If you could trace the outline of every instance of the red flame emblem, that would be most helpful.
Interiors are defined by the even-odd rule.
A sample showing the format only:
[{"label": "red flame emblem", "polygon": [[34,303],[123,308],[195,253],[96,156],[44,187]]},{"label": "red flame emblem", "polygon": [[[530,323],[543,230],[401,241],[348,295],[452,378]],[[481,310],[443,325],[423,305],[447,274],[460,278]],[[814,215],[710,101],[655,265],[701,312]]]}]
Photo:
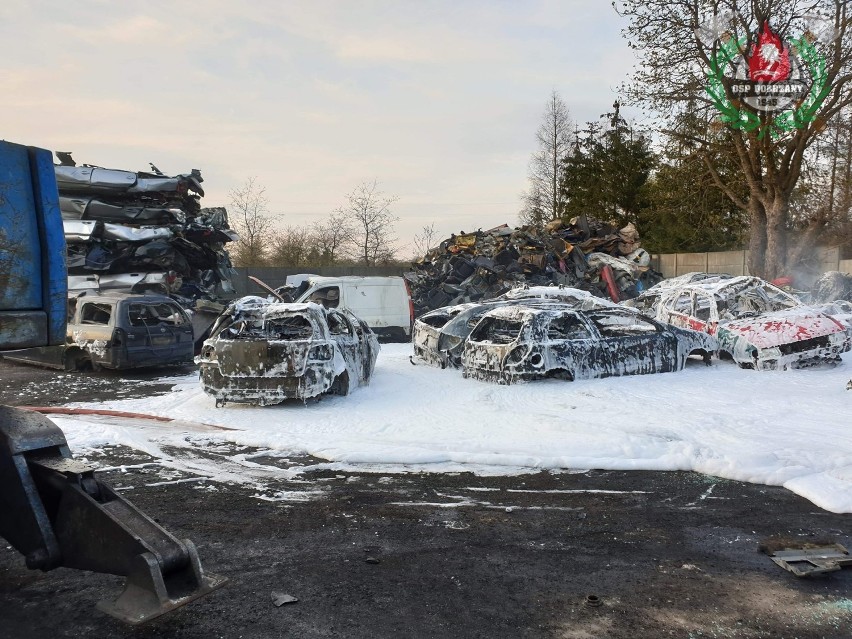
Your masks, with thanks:
[{"label": "red flame emblem", "polygon": [[771,30],[766,20],[760,30],[757,41],[753,46],[748,60],[750,81],[759,82],[778,82],[786,80],[790,74],[789,48],[785,47],[780,37]]}]

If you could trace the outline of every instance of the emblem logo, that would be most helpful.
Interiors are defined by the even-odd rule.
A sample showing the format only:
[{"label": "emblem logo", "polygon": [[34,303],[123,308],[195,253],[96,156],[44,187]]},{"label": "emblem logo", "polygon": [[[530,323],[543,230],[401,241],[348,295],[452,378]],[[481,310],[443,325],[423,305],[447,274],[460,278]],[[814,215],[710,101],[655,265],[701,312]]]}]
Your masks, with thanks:
[{"label": "emblem logo", "polygon": [[830,90],[824,57],[817,51],[808,33],[787,43],[764,21],[752,44],[748,46],[745,38],[736,39],[725,33],[716,42],[716,53],[711,57],[706,90],[720,115],[721,121],[731,127],[749,132],[759,128],[758,138],[763,138],[768,131],[774,139],[791,130],[802,128],[816,119],[816,114]]}]

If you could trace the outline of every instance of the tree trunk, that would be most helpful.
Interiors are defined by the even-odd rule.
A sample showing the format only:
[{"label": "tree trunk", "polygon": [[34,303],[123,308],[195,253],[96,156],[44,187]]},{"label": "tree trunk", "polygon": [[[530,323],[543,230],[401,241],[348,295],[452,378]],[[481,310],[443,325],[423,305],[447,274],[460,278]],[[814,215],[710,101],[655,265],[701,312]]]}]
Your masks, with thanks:
[{"label": "tree trunk", "polygon": [[749,253],[747,266],[750,274],[763,278],[765,271],[765,258],[767,247],[767,217],[763,205],[757,197],[752,193],[748,204],[750,221]]},{"label": "tree trunk", "polygon": [[789,198],[784,195],[777,195],[766,210],[766,248],[764,260],[764,279],[771,280],[787,274],[787,232],[786,225],[789,206]]}]

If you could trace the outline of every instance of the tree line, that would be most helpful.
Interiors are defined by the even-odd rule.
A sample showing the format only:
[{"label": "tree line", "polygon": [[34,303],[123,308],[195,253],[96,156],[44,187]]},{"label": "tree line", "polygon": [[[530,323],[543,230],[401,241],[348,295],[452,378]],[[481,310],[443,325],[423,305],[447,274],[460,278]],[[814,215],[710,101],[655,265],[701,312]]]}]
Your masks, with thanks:
[{"label": "tree line", "polygon": [[248,178],[244,184],[229,193],[229,221],[241,238],[228,248],[232,261],[237,266],[297,266],[320,267],[355,264],[371,266],[392,264],[396,262],[396,238],[393,225],[399,220],[390,209],[398,198],[380,192],[377,181],[362,183],[346,195],[344,204],[331,212],[324,218],[307,225],[279,227],[276,223],[281,216],[270,212],[264,187],[254,178]]}]

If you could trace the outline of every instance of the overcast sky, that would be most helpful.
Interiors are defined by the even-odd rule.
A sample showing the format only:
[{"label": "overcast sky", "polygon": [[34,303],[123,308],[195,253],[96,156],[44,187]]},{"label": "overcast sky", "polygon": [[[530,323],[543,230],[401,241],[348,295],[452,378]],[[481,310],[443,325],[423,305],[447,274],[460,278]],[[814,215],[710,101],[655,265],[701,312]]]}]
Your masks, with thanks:
[{"label": "overcast sky", "polygon": [[201,168],[207,193],[203,206],[228,205],[228,191],[253,176],[266,187],[270,210],[285,224],[300,225],[326,217],[361,182],[377,180],[382,191],[399,198],[393,209],[403,255],[409,256],[414,233],[433,221],[439,234],[516,222],[535,134],[551,91],[556,89],[580,124],[609,110],[634,61],[619,31],[625,25],[606,0],[341,0],[114,2],[91,0],[1,3],[0,8],[0,92],[0,139],[72,152],[78,163],[145,171],[150,161],[169,174]]}]

